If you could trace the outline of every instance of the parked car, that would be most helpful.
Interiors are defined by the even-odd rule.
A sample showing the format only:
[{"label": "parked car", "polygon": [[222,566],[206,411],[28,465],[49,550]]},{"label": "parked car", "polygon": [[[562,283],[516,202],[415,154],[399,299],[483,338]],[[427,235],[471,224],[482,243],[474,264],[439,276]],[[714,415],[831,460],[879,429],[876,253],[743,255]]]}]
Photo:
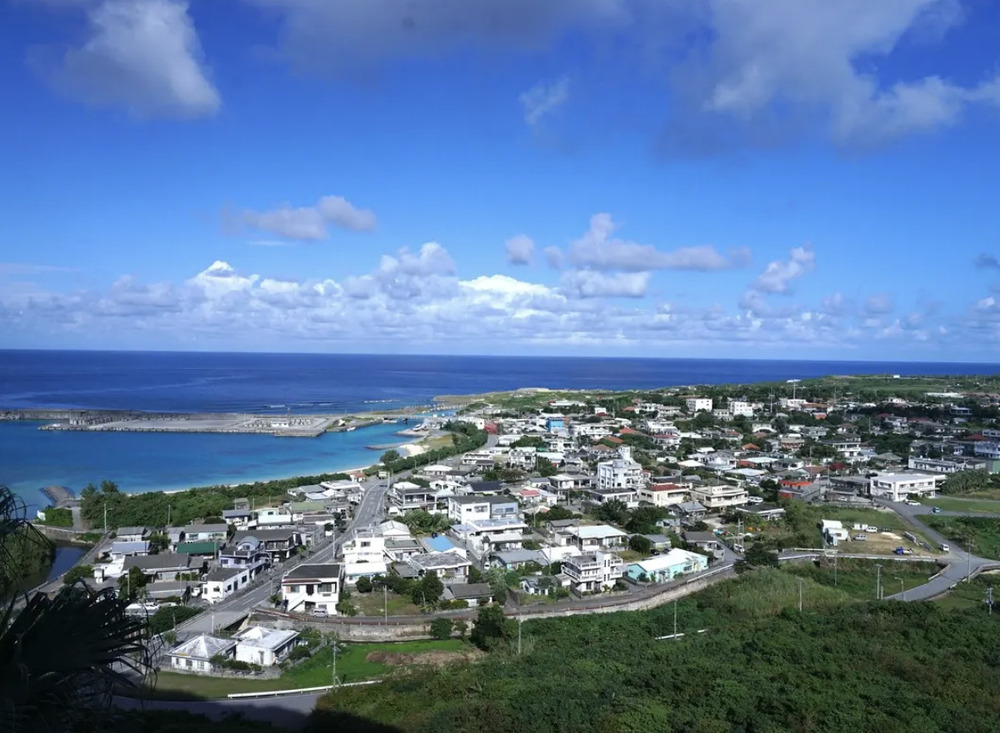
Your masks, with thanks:
[{"label": "parked car", "polygon": [[851,538],[855,541],[866,541],[867,539],[867,535],[865,534],[858,534]]},{"label": "parked car", "polygon": [[940,507],[935,506],[932,508],[932,512],[935,514],[939,514],[941,511]]},{"label": "parked car", "polygon": [[920,506],[920,502],[911,500],[904,502],[908,505],[913,506]]},{"label": "parked car", "polygon": [[323,609],[317,609],[312,611],[312,615],[317,618],[327,618],[329,615],[327,611]]},{"label": "parked car", "polygon": [[747,502],[754,505],[763,503],[764,499],[758,496],[750,496],[747,498]]}]

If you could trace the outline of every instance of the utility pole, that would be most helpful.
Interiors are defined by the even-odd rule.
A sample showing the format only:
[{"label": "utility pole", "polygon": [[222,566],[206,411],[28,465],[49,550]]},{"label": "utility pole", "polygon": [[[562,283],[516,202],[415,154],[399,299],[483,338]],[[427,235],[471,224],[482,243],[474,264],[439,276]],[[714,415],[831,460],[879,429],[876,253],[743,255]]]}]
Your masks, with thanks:
[{"label": "utility pole", "polygon": [[834,556],[834,571],[835,587],[839,586],[838,585],[838,567],[837,563],[838,557],[835,553]]},{"label": "utility pole", "polygon": [[800,576],[796,578],[798,585],[798,608],[800,615],[803,610],[803,580]]},{"label": "utility pole", "polygon": [[104,532],[106,535],[107,531],[107,498],[105,495],[104,506]]},{"label": "utility pole", "polygon": [[905,600],[905,584],[903,579],[898,577],[896,579],[900,581],[901,590],[900,597],[901,595],[901,600]]},{"label": "utility pole", "polygon": [[337,639],[333,637],[332,644],[332,687],[337,688],[341,684],[337,673]]},{"label": "utility pole", "polygon": [[523,618],[519,616],[518,619],[518,648],[517,653],[519,657],[522,652],[522,628]]},{"label": "utility pole", "polygon": [[883,565],[881,564],[876,564],[877,572],[876,600],[882,600],[881,572]]},{"label": "utility pole", "polygon": [[993,599],[993,587],[989,586],[987,589],[985,603],[988,605],[989,615],[992,615]]},{"label": "utility pole", "polygon": [[387,585],[383,582],[384,600],[384,622],[387,627]]},{"label": "utility pole", "polygon": [[674,605],[673,628],[673,639],[676,641],[678,638],[677,633],[677,624],[678,602],[679,599],[675,599]]},{"label": "utility pole", "polygon": [[171,510],[172,508],[170,504],[168,504],[168,516],[167,526],[168,528],[171,524]]},{"label": "utility pole", "polygon": [[967,546],[967,574],[966,583],[971,582],[971,567],[972,549],[974,546],[973,540],[969,540]]}]

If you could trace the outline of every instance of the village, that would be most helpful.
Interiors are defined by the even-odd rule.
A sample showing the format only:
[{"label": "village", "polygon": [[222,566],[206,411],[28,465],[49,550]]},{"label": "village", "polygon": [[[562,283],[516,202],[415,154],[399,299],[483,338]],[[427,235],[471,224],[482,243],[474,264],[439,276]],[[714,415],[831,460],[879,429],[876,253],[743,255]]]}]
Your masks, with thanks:
[{"label": "village", "polygon": [[721,404],[709,397],[665,389],[625,400],[604,395],[548,400],[539,393],[536,408],[518,409],[478,402],[448,416],[427,418],[417,431],[440,433],[459,424],[486,437],[481,448],[393,475],[385,464],[342,480],[296,487],[266,507],[240,499],[220,517],[182,527],[118,527],[86,567],[89,584],[117,587],[133,599],[132,611],[152,614],[163,608],[200,609],[200,616],[167,632],[163,666],[174,671],[206,674],[265,669],[284,662],[306,643],[302,630],[341,618],[389,616],[447,618],[447,633],[463,633],[466,625],[459,611],[494,603],[513,609],[573,608],[582,601],[642,597],[679,580],[745,564],[755,551],[782,554],[809,551],[853,556],[947,560],[952,548],[904,522],[901,512],[937,497],[944,480],[959,473],[995,474],[1000,466],[1000,429],[991,426],[997,397],[936,393],[870,402],[782,397],[772,403],[729,397]]}]

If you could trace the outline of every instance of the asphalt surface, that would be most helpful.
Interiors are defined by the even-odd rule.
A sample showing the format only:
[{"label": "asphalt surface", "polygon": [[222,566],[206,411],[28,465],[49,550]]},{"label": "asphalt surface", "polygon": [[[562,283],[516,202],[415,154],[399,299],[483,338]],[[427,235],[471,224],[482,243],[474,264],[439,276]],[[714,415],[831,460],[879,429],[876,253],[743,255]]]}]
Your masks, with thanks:
[{"label": "asphalt surface", "polygon": [[174,711],[178,710],[206,716],[215,721],[229,715],[240,714],[251,720],[268,723],[284,730],[301,730],[315,707],[318,700],[324,693],[308,693],[308,694],[255,698],[187,701],[143,700],[126,697],[114,697],[114,707],[125,710],[136,710],[145,709]]}]

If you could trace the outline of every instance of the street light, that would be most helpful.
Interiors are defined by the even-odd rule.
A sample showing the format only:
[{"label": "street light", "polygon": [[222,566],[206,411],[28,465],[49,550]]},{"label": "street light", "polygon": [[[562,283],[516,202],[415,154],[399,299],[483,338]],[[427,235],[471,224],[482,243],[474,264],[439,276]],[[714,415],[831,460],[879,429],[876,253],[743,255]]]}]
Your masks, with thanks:
[{"label": "street light", "polygon": [[901,600],[905,600],[905,584],[903,579],[899,577],[895,578],[900,582],[901,588],[901,594],[900,592]]}]

